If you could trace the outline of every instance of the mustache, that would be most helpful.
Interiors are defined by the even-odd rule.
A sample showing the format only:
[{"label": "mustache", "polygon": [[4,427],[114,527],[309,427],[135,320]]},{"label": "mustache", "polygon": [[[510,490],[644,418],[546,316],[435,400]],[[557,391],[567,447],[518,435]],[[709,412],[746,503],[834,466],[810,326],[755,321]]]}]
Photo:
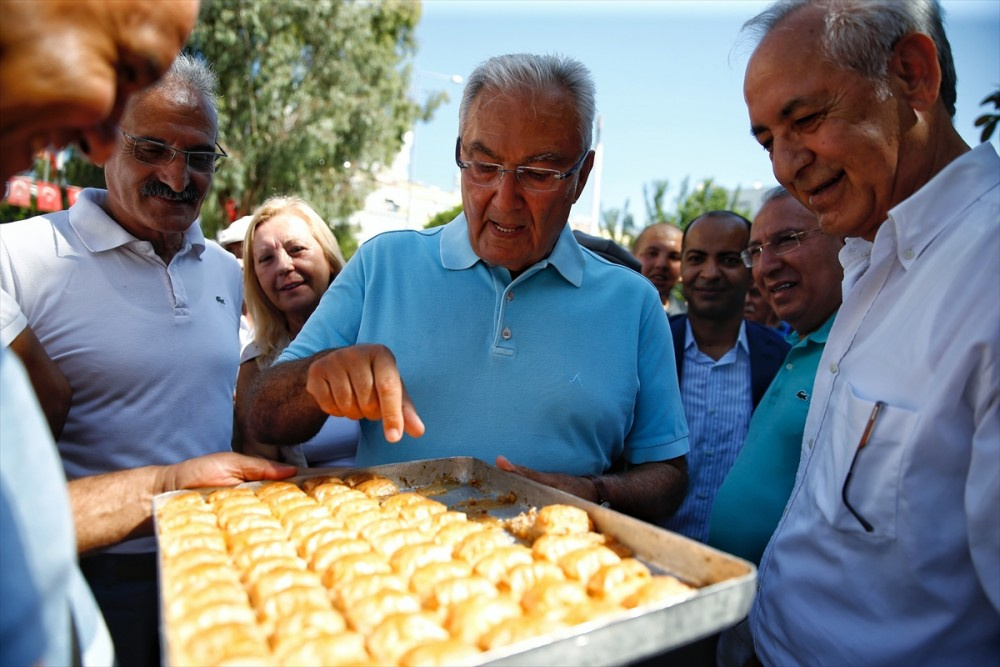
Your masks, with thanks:
[{"label": "mustache", "polygon": [[167,185],[159,181],[150,181],[143,184],[140,191],[143,196],[159,197],[170,200],[191,203],[198,201],[198,194],[195,188],[191,185],[187,186],[183,191],[177,192]]}]

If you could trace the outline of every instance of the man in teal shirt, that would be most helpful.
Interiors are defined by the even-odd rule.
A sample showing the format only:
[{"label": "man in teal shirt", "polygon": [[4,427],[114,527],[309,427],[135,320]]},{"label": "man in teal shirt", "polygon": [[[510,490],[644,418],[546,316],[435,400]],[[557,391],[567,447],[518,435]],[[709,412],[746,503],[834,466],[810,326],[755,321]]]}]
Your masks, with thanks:
[{"label": "man in teal shirt", "polygon": [[778,316],[794,329],[786,339],[793,346],[752,417],[745,443],[716,497],[711,518],[708,544],[758,564],[789,498],[800,457],[804,427],[817,366],[842,297],[840,288],[843,272],[837,256],[844,240],[822,234],[814,215],[779,186],[765,194],[764,203],[752,225],[749,246],[743,254],[744,261],[752,270],[754,280]]}]

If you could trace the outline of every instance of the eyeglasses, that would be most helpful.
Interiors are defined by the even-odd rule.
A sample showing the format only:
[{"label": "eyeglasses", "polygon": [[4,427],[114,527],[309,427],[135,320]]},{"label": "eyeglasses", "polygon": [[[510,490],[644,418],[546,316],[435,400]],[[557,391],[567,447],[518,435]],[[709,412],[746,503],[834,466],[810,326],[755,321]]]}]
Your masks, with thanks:
[{"label": "eyeglasses", "polygon": [[210,174],[215,172],[221,159],[228,157],[223,148],[217,143],[215,144],[221,153],[206,151],[188,151],[175,148],[160,142],[148,139],[134,137],[123,130],[119,130],[131,143],[130,155],[136,160],[147,165],[158,166],[164,166],[170,164],[178,153],[183,155],[186,161],[187,166],[192,172]]},{"label": "eyeglasses", "polygon": [[499,185],[505,173],[513,173],[521,187],[528,191],[542,192],[556,190],[562,181],[573,175],[582,165],[589,151],[586,151],[568,171],[562,172],[553,169],[519,166],[512,169],[505,169],[500,164],[475,161],[464,161],[460,158],[461,138],[456,141],[455,159],[458,166],[471,184],[481,187],[495,187]]},{"label": "eyeglasses", "polygon": [[763,252],[767,248],[776,256],[784,255],[793,251],[801,245],[800,238],[814,232],[819,231],[819,227],[814,229],[797,232],[788,232],[766,243],[762,244],[751,245],[740,253],[742,259],[744,264],[747,268],[752,268],[759,260]]},{"label": "eyeglasses", "polygon": [[845,506],[858,521],[867,532],[873,532],[873,525],[865,519],[850,503],[848,497],[848,489],[860,451],[868,444],[878,416],[880,412],[885,405],[884,401],[877,401],[874,406],[871,414],[857,446],[848,471],[845,480],[842,490],[842,499]]}]

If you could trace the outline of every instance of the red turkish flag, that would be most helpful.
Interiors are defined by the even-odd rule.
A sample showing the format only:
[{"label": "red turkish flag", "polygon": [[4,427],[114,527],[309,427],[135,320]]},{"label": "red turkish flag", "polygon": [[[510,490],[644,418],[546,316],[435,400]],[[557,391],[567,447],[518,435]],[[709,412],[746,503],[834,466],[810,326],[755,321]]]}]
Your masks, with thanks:
[{"label": "red turkish flag", "polygon": [[36,195],[37,207],[39,211],[48,212],[59,211],[63,209],[61,191],[58,185],[51,183],[38,181],[36,184]]},{"label": "red turkish flag", "polygon": [[82,190],[82,188],[75,186],[71,186],[69,185],[65,188],[67,197],[68,205],[70,206],[74,205],[79,195]]},{"label": "red turkish flag", "polygon": [[14,176],[8,182],[8,189],[5,200],[9,203],[16,206],[27,208],[31,208],[31,179],[21,176]]}]

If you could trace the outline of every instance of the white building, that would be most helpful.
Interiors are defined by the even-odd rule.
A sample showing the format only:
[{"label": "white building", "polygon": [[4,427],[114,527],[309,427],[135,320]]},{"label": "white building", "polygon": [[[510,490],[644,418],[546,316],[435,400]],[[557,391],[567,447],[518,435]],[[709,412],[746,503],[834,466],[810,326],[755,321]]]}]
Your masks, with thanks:
[{"label": "white building", "polygon": [[404,135],[404,144],[392,165],[376,177],[377,188],[366,198],[364,208],[352,216],[349,222],[359,228],[357,239],[359,244],[382,232],[403,229],[422,229],[434,215],[461,204],[461,195],[457,185],[450,191],[413,182],[410,177],[410,162],[413,146],[413,131]]}]

